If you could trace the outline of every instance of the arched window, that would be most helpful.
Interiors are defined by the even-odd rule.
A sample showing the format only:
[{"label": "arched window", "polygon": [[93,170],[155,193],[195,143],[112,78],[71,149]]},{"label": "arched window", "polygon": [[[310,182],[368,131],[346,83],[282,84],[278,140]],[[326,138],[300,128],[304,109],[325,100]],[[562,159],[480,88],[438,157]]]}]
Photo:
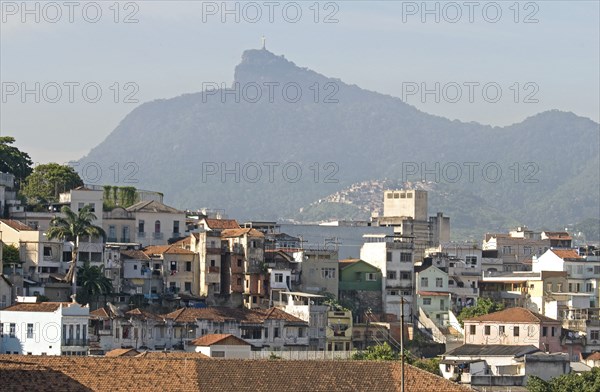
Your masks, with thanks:
[{"label": "arched window", "polygon": [[156,220],[155,223],[154,232],[156,233],[160,233],[161,231],[161,222],[158,220]]}]

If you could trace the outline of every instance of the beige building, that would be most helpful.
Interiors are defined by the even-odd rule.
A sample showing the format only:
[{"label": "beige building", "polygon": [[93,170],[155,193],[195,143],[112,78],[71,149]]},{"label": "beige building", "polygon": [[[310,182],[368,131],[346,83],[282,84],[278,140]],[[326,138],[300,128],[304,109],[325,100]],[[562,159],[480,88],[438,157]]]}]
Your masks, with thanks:
[{"label": "beige building", "polygon": [[135,242],[141,243],[142,246],[157,245],[166,245],[169,239],[176,238],[180,238],[185,236],[185,213],[172,207],[166,205],[158,201],[151,200],[149,201],[142,201],[127,208],[127,211],[135,214],[135,219],[137,230],[135,230]]},{"label": "beige building", "polygon": [[189,250],[173,245],[164,245],[162,246],[151,246],[144,248],[143,252],[149,257],[153,270],[157,270],[157,266],[161,268],[160,272],[163,277],[164,292],[172,296],[176,296],[182,293],[193,296],[198,297],[200,288],[199,277],[199,263],[197,254]]},{"label": "beige building", "polygon": [[388,190],[384,192],[384,217],[412,217],[414,220],[427,221],[428,217],[427,195],[427,191],[419,190]]},{"label": "beige building", "polygon": [[136,217],[134,212],[128,211],[122,207],[116,207],[110,211],[107,211],[102,214],[103,217],[102,226],[107,236],[106,241],[109,243],[131,243],[135,238]]},{"label": "beige building", "polygon": [[294,260],[297,262],[301,270],[299,286],[302,292],[317,294],[323,294],[328,293],[337,298],[339,287],[339,268],[338,251],[334,249],[304,249],[293,253]]}]

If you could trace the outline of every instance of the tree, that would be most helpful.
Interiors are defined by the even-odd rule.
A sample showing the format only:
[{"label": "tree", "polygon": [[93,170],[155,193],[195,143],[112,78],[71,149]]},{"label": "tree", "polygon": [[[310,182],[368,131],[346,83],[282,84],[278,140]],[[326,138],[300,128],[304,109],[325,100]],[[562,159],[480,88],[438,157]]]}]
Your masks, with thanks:
[{"label": "tree", "polygon": [[385,343],[367,347],[367,350],[353,354],[353,359],[358,360],[394,360],[398,359],[398,355],[395,353],[387,342],[383,342]]},{"label": "tree", "polygon": [[20,262],[20,255],[19,248],[13,245],[3,244],[2,255],[2,260],[4,265],[19,264]]},{"label": "tree", "polygon": [[545,381],[538,377],[534,376],[529,376],[527,384],[527,392],[569,392],[573,391],[582,392],[595,392],[600,391],[600,368],[597,367],[588,372],[584,372],[579,374],[573,373],[563,375],[553,378],[549,381]]},{"label": "tree", "polygon": [[58,201],[59,193],[68,191],[84,184],[78,174],[72,167],[55,163],[50,163],[37,166],[33,171],[26,179],[21,193],[28,198],[28,202],[32,204],[49,203]]},{"label": "tree", "polygon": [[500,303],[497,303],[488,298],[480,298],[475,306],[467,307],[463,308],[457,317],[458,321],[460,322],[461,326],[464,324],[464,320],[467,319],[499,311],[504,309],[504,305]]},{"label": "tree", "polygon": [[12,173],[15,177],[15,187],[18,191],[24,179],[32,173],[31,167],[33,163],[30,157],[27,153],[21,151],[17,148],[10,145],[15,142],[15,138],[8,136],[0,136],[0,172]]},{"label": "tree", "polygon": [[113,288],[110,280],[103,274],[103,268],[96,266],[91,266],[87,261],[83,267],[79,268],[78,271],[77,281],[80,288],[77,298],[79,303],[83,305],[87,304],[94,300],[98,301],[100,296],[110,294]]},{"label": "tree", "polygon": [[77,259],[80,237],[87,236],[92,238],[97,237],[105,238],[106,234],[102,228],[91,223],[98,218],[90,210],[91,206],[86,206],[80,209],[78,213],[73,212],[68,206],[64,206],[61,210],[62,216],[55,217],[51,222],[51,226],[47,232],[48,239],[59,239],[65,241],[73,241],[72,258],[71,265],[68,272],[65,277],[65,281],[73,283],[72,293],[75,297],[77,285],[76,274]]}]

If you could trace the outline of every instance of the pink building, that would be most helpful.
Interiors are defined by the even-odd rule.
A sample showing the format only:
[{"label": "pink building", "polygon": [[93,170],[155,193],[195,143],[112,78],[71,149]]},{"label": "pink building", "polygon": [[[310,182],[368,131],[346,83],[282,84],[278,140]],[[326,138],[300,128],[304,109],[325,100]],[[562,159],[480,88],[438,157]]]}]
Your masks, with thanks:
[{"label": "pink building", "polygon": [[464,344],[527,345],[533,345],[546,352],[562,352],[560,341],[561,333],[561,325],[560,321],[541,315],[524,308],[516,307],[469,319],[464,321],[465,339]]}]

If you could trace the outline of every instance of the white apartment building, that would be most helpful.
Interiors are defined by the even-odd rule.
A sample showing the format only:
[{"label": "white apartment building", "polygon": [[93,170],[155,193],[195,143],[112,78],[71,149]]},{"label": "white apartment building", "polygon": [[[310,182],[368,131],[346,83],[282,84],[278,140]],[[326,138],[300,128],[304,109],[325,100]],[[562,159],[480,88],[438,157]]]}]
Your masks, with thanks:
[{"label": "white apartment building", "polygon": [[384,313],[395,315],[399,321],[401,313],[401,306],[402,298],[404,301],[404,312],[405,320],[409,320],[412,313],[413,293],[414,283],[413,274],[413,245],[412,241],[401,236],[381,234],[365,234],[363,237],[365,242],[361,248],[360,255],[360,259],[378,268],[382,271],[382,294]]},{"label": "white apartment building", "polygon": [[87,306],[83,307],[77,303],[55,302],[45,302],[41,303],[29,302],[21,302],[0,311],[0,352],[5,354],[50,355],[87,355],[89,310]]}]

